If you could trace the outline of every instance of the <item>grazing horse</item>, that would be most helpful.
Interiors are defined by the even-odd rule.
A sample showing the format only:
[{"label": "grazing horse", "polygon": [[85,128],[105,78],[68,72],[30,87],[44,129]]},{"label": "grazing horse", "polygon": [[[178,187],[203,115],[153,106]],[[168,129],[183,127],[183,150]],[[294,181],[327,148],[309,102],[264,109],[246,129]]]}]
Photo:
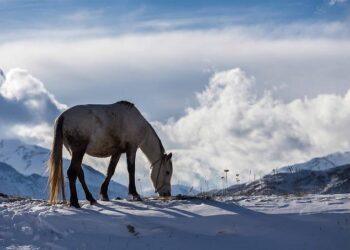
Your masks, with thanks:
[{"label": "grazing horse", "polygon": [[140,200],[140,196],[137,192],[135,184],[135,160],[137,148],[140,148],[146,156],[151,164],[150,177],[156,192],[161,196],[171,196],[172,161],[171,160],[172,154],[166,154],[161,142],[155,131],[138,110],[131,102],[121,101],[116,103],[108,105],[81,105],[70,108],[61,114],[57,119],[55,125],[55,133],[49,163],[49,171],[50,193],[49,200],[51,204],[56,203],[59,199],[60,189],[62,189],[62,194],[63,200],[65,200],[64,187],[64,180],[62,166],[62,149],[64,145],[71,154],[72,158],[67,173],[69,179],[70,193],[70,205],[79,208],[75,182],[77,177],[81,183],[88,201],[92,204],[96,202],[89,190],[85,182],[84,173],[81,167],[83,157],[85,153],[95,157],[111,157],[106,177],[100,189],[101,200],[109,200],[107,192],[110,180],[114,173],[117,164],[122,153],[126,153],[129,178],[128,193],[132,200]]}]

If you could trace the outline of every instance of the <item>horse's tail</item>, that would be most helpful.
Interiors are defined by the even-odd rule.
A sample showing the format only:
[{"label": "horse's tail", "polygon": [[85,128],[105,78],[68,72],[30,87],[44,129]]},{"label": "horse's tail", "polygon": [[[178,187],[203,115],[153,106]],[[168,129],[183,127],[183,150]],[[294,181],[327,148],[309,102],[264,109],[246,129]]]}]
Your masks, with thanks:
[{"label": "horse's tail", "polygon": [[49,184],[50,188],[49,197],[49,201],[51,205],[57,203],[59,199],[60,189],[62,187],[62,197],[64,202],[66,200],[65,195],[64,182],[64,178],[62,166],[62,159],[63,137],[63,116],[61,115],[56,121],[55,126],[55,130],[53,143],[49,161]]}]

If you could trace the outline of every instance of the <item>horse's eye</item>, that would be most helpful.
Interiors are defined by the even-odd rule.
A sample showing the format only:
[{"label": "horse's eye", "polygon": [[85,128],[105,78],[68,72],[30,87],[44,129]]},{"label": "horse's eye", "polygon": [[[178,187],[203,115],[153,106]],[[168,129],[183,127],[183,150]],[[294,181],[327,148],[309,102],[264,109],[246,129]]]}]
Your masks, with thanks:
[{"label": "horse's eye", "polygon": [[166,171],[166,175],[170,175],[170,172],[168,171]]}]

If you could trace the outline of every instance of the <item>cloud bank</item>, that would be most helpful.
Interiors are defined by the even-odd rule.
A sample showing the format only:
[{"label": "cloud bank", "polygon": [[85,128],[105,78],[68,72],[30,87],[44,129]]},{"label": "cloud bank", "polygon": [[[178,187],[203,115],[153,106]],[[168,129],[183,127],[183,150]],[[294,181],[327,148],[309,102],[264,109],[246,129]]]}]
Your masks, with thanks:
[{"label": "cloud bank", "polygon": [[[338,151],[350,150],[350,89],[342,95],[326,94],[310,98],[297,99],[287,102],[277,98],[279,89],[266,90],[261,93],[257,91],[258,80],[238,68],[225,71],[219,71],[213,74],[205,88],[196,94],[196,104],[188,107],[180,118],[170,118],[167,122],[152,121],[167,150],[174,152],[174,184],[183,184],[197,188],[204,185],[207,189],[219,187],[224,168],[229,170],[229,183],[233,183],[235,175],[239,174],[242,181],[252,179],[254,174],[258,177],[269,172],[274,168]],[[0,112],[1,132],[0,137],[17,138],[33,144],[37,143],[49,147],[52,139],[52,126],[54,118],[68,106],[59,102],[47,90],[42,82],[24,70],[12,69],[6,75],[6,79],[0,86]],[[141,178],[144,191],[151,188],[148,180],[149,164],[141,152],[137,159],[137,178]],[[86,157],[84,161],[104,172],[109,160]],[[118,182],[127,183],[125,160],[122,159],[115,178]]]},{"label": "cloud bank", "polygon": [[[334,152],[350,150],[350,89],[342,95],[328,94],[319,95],[313,98],[296,99],[286,102],[275,97],[280,89],[265,90],[262,94],[257,89],[258,82],[239,68],[223,71],[219,71],[213,74],[205,88],[196,94],[196,104],[188,107],[181,118],[172,118],[165,122],[154,121],[153,123],[168,151],[174,151],[174,183],[199,187],[205,183],[210,188],[216,188],[225,169],[229,169],[229,180],[232,184],[236,173],[244,181],[252,179],[254,174],[258,177],[277,167],[309,159],[309,158]],[[56,116],[68,107],[58,101],[47,90],[42,82],[23,69],[12,69],[0,81],[0,138],[17,138],[30,143],[43,145],[49,147],[52,139],[52,125]],[[140,152],[137,159],[138,170],[137,175],[143,181],[144,188],[149,187],[148,176],[149,164]],[[127,178],[125,162],[122,159],[116,175],[118,181],[126,184]],[[104,172],[109,159],[97,160],[87,157],[86,162],[91,164]]]},{"label": "cloud bank", "polygon": [[46,83],[46,87],[62,102],[70,106],[83,103],[111,103],[121,99],[127,99],[137,103],[154,120],[166,120],[171,113],[179,117],[186,106],[194,104],[193,93],[201,91],[210,75],[216,70],[240,67],[259,79],[256,88],[260,93],[277,85],[282,87],[278,96],[287,101],[307,95],[313,97],[321,93],[341,93],[347,89],[349,76],[350,31],[348,23],[335,21],[319,23],[294,23],[286,25],[261,25],[231,26],[218,29],[196,30],[169,30],[158,32],[125,33],[120,35],[93,33],[84,34],[84,30],[57,31],[53,32],[32,31],[7,40],[0,40],[0,64],[3,69],[18,67],[26,68]]},{"label": "cloud bank", "polygon": [[254,77],[250,77],[243,71],[239,69],[234,69],[226,71],[217,72],[211,78],[207,87],[196,95],[198,105],[187,109],[185,115],[177,120],[171,120],[166,123],[155,123],[169,147],[175,152],[174,157],[175,175],[178,180],[193,184],[198,187],[208,181],[213,189],[219,183],[225,169],[230,169],[230,182],[232,183],[236,173],[240,174],[241,180],[248,181],[254,173],[258,176],[269,172],[274,168],[337,151],[350,150],[350,90],[343,95],[325,94],[312,98],[296,99],[287,103],[275,98],[273,91],[266,91],[260,95],[256,92],[256,82]]},{"label": "cloud bank", "polygon": [[51,136],[51,127],[54,120],[60,112],[67,108],[67,106],[58,102],[52,94],[48,92],[44,85],[41,81],[29,74],[26,70],[15,68],[3,75],[0,80],[0,137],[5,138],[9,138],[13,137],[33,143],[40,143],[45,145],[49,144]]}]

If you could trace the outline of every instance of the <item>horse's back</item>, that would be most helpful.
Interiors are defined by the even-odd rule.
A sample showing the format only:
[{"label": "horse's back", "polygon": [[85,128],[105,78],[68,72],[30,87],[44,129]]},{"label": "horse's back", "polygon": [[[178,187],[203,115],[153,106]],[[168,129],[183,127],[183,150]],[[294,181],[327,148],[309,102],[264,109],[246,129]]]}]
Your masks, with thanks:
[{"label": "horse's back", "polygon": [[91,155],[103,157],[110,156],[115,150],[125,150],[128,145],[132,145],[136,146],[140,144],[147,130],[147,122],[134,105],[128,102],[123,101],[109,105],[96,105],[92,104],[75,106],[67,110],[62,114],[64,121],[63,131],[65,143],[69,147],[86,147],[86,152]]}]

